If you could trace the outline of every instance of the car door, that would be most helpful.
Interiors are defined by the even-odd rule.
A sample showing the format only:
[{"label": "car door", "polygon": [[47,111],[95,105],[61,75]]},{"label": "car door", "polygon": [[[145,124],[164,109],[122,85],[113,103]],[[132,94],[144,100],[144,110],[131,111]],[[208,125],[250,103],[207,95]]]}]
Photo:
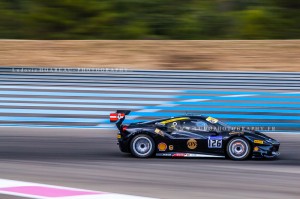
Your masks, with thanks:
[{"label": "car door", "polygon": [[178,152],[187,152],[191,153],[195,152],[206,153],[217,153],[221,151],[222,145],[222,136],[215,131],[214,125],[204,120],[194,119],[182,121],[175,123],[177,124],[171,124],[177,128],[172,128],[170,135],[172,135],[174,139],[174,144]]},{"label": "car door", "polygon": [[201,119],[198,119],[197,121],[197,125],[199,130],[198,132],[200,136],[204,139],[201,140],[203,141],[202,143],[203,145],[202,152],[213,153],[222,153],[223,144],[223,140],[222,133],[218,131],[218,130],[217,126],[213,123],[209,121]]},{"label": "car door", "polygon": [[199,133],[200,132],[193,128],[196,126],[192,126],[195,124],[196,120],[190,119],[187,120],[185,120],[173,122],[167,125],[168,130],[170,134],[172,137],[172,141],[174,144],[174,151],[179,152],[202,152],[206,149],[205,148],[204,144],[206,140],[206,137],[205,137]]}]

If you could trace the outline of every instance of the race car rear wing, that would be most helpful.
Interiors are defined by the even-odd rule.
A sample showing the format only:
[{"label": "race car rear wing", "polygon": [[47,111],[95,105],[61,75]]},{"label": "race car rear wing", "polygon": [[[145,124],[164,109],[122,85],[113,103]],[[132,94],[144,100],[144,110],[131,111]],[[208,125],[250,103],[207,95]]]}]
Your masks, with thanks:
[{"label": "race car rear wing", "polygon": [[125,116],[130,114],[131,111],[129,110],[117,110],[116,113],[111,113],[110,116],[110,122],[113,123],[111,122],[116,122],[116,125],[119,130],[120,130],[122,124],[125,119]]}]

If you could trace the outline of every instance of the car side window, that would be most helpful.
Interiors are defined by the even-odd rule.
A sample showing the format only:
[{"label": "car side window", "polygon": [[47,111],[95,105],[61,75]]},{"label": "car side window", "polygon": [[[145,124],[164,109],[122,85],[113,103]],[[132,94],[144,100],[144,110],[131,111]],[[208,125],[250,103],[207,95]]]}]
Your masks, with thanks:
[{"label": "car side window", "polygon": [[182,130],[182,126],[181,121],[173,121],[175,122],[171,122],[166,125],[169,131]]},{"label": "car side window", "polygon": [[215,127],[214,126],[210,124],[205,121],[199,120],[188,120],[190,121],[185,121],[181,123],[182,130],[189,131],[194,131],[209,132],[213,130],[214,130]]},{"label": "car side window", "polygon": [[194,120],[188,120],[190,121],[186,121],[182,122],[182,130],[189,131],[207,131],[208,127],[207,123],[202,121]]}]

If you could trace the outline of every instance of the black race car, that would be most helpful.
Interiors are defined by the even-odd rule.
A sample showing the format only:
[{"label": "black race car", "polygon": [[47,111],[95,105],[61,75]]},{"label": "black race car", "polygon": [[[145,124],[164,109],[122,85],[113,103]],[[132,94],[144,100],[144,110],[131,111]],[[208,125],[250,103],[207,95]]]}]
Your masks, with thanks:
[{"label": "black race car", "polygon": [[212,117],[200,115],[186,115],[144,122],[132,123],[128,125],[122,125],[126,115],[131,112],[127,110],[119,110],[115,113],[110,114],[110,121],[115,122],[119,130],[117,137],[120,150],[123,152],[127,152],[139,158],[146,158],[154,156],[175,157],[227,157],[234,160],[244,160],[248,158],[255,157],[276,158],[279,154],[279,142],[257,131],[237,131],[232,127]]}]

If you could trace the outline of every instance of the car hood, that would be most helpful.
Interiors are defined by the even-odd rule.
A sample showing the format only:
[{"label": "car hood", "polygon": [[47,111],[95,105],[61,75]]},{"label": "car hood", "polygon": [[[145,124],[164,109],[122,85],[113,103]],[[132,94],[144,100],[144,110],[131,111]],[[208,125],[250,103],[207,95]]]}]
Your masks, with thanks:
[{"label": "car hood", "polygon": [[258,131],[244,131],[244,133],[247,133],[249,135],[256,135],[254,136],[260,139],[264,140],[272,144],[278,144],[280,143],[276,140]]}]

